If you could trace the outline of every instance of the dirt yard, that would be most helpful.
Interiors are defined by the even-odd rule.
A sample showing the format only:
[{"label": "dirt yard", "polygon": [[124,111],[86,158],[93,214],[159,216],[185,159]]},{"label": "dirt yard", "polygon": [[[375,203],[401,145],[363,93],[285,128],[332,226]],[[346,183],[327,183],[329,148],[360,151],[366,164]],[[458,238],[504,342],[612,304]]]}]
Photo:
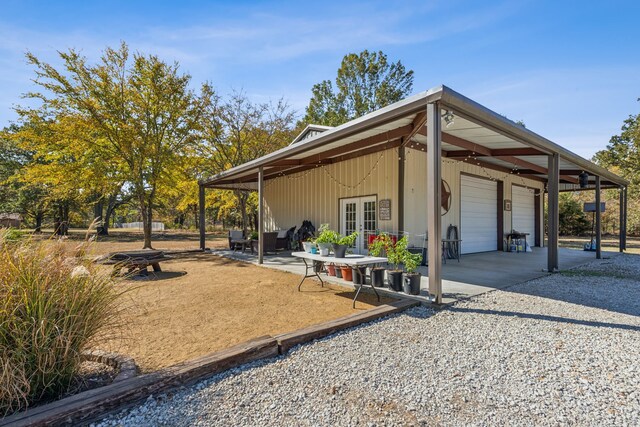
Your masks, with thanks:
[{"label": "dirt yard", "polygon": [[[590,237],[565,236],[560,236],[559,240],[559,244],[561,247],[565,247],[573,249],[582,249],[587,242],[588,244]],[[602,237],[602,249],[605,251],[609,251],[618,252],[618,246],[619,242],[617,234],[614,236],[606,235]],[[627,236],[627,253],[636,254],[640,254],[640,237]]]},{"label": "dirt yard", "polygon": [[[296,290],[301,276],[197,252],[170,255],[175,259],[162,263],[163,272],[151,276],[150,280],[125,280],[119,285],[128,290],[124,297],[127,305],[126,328],[123,337],[106,344],[101,344],[101,348],[130,355],[145,372],[151,371],[222,349],[258,336],[279,334],[365,310],[379,304],[375,298],[366,294],[360,297],[356,309],[352,308],[353,291],[334,285],[321,287],[319,282],[306,281],[301,293]],[[99,254],[120,250],[141,249],[141,241],[128,234],[98,240],[93,246],[92,253]],[[197,248],[197,234],[194,239],[174,236],[154,240],[154,248],[174,251]],[[223,247],[227,245],[226,238],[211,236],[208,240],[208,247]],[[72,235],[67,244],[74,246],[81,236]]]}]

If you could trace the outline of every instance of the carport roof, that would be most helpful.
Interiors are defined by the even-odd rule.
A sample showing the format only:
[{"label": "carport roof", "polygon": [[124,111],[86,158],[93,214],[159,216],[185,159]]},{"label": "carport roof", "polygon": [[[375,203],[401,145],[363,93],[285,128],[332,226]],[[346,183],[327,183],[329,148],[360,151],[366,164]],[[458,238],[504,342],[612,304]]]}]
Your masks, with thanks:
[{"label": "carport roof", "polygon": [[265,180],[299,172],[319,166],[338,162],[384,150],[403,146],[411,148],[426,149],[426,104],[438,101],[442,110],[442,156],[461,161],[481,165],[486,168],[511,173],[517,171],[521,176],[545,182],[548,178],[547,171],[548,155],[558,153],[560,160],[561,190],[578,189],[578,175],[584,171],[590,174],[590,181],[594,181],[596,175],[602,177],[602,188],[628,186],[627,181],[590,161],[467,98],[445,86],[440,86],[415,95],[354,120],[283,148],[267,155],[228,170],[200,182],[204,187],[234,189],[256,189],[258,169],[263,166]]}]

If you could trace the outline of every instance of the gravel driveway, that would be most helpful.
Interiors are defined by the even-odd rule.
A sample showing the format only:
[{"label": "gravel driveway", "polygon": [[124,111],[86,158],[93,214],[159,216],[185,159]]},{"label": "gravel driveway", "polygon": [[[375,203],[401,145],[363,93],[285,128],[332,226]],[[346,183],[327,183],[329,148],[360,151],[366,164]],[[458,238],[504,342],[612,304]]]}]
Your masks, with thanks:
[{"label": "gravel driveway", "polygon": [[103,420],[103,425],[288,425],[488,425],[640,425],[640,256],[624,255],[569,271],[479,296],[436,313],[423,307],[359,327],[296,349],[287,356],[253,364],[212,378],[189,389],[148,399],[145,404]]}]

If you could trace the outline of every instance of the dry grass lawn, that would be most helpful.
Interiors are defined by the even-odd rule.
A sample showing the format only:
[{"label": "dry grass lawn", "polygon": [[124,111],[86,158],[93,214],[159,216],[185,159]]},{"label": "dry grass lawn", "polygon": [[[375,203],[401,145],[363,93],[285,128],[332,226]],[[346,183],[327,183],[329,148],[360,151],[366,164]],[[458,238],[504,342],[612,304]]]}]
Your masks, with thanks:
[{"label": "dry grass lawn", "polygon": [[[151,274],[149,280],[124,280],[118,285],[127,290],[125,297],[127,326],[121,337],[99,347],[125,354],[134,358],[143,371],[148,372],[226,348],[255,337],[279,334],[365,310],[380,304],[372,296],[365,294],[359,297],[356,309],[352,308],[353,291],[333,284],[322,288],[319,282],[308,279],[300,292],[296,291],[301,276],[228,259],[215,255],[192,252],[172,255],[175,259],[162,263],[163,273]],[[93,244],[92,252],[96,254],[141,248],[139,237],[126,234],[99,240]],[[196,249],[198,242],[196,234],[186,236],[172,235],[154,241],[154,248],[168,250]],[[212,237],[208,241],[208,247],[223,247],[227,245],[226,238]],[[67,243],[71,247],[77,245],[80,235],[73,235]],[[383,298],[381,304],[390,301]]]}]

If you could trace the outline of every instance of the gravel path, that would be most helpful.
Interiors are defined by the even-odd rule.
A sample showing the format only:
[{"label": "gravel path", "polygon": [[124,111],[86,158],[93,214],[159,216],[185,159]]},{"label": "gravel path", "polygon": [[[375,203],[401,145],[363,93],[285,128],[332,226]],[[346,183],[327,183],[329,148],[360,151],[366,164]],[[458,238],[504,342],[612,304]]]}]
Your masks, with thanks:
[{"label": "gravel path", "polygon": [[590,264],[577,270],[551,276],[480,296],[437,313],[423,307],[341,333],[332,337],[298,348],[285,357],[257,363],[214,377],[189,389],[148,399],[145,404],[103,420],[102,425],[245,425],[321,425],[325,426],[414,424],[419,425],[640,425],[640,256],[626,255]]}]

